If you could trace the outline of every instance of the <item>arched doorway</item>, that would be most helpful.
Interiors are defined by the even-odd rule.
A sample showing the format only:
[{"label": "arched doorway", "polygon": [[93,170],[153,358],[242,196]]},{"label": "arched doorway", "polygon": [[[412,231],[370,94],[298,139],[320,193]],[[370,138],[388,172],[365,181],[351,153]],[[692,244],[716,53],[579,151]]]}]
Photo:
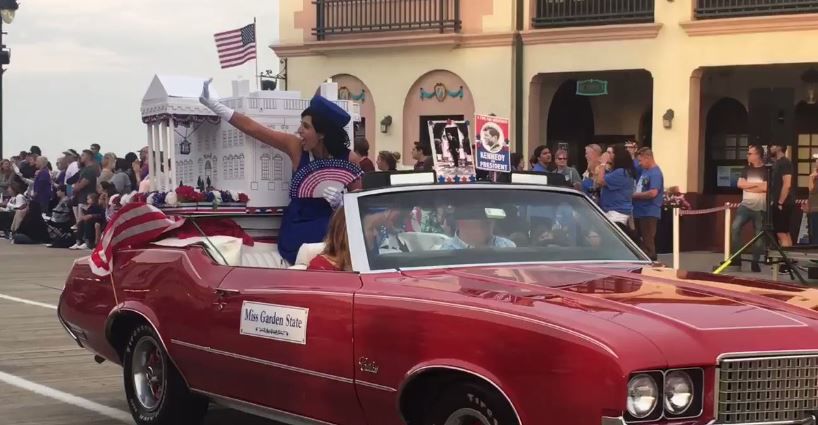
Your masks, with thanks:
[{"label": "arched doorway", "polygon": [[[429,138],[427,121],[462,120],[470,121],[474,119],[475,107],[471,91],[462,79],[457,75],[447,70],[434,70],[419,77],[411,87],[405,98],[403,116],[403,144],[402,159],[404,164],[414,164],[411,153],[415,141],[432,144]],[[473,140],[474,136],[470,134],[468,139]]]},{"label": "arched doorway", "polygon": [[708,111],[705,130],[705,191],[711,193],[739,193],[736,183],[742,169],[746,165],[749,135],[748,112],[741,102],[733,98],[724,97],[718,100]]},{"label": "arched doorway", "polygon": [[576,91],[576,80],[568,80],[562,83],[553,97],[549,110],[547,122],[547,129],[548,145],[553,153],[560,148],[567,148],[569,156],[569,163],[581,172],[588,167],[584,156],[584,147],[592,142],[594,134],[594,119],[593,110],[589,98],[585,96],[577,96]]}]

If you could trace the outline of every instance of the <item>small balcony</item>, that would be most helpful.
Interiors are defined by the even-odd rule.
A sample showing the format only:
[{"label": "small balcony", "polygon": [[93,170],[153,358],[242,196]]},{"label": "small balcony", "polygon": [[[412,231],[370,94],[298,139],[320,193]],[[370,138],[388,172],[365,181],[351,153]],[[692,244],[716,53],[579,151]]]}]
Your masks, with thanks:
[{"label": "small balcony", "polygon": [[812,0],[703,0],[697,0],[696,3],[695,15],[697,19],[708,19],[742,17],[773,15],[810,13],[818,13],[818,1]]},{"label": "small balcony", "polygon": [[654,23],[654,0],[534,0],[536,4],[535,14],[532,20],[532,27],[538,29],[567,27],[641,23]]},{"label": "small balcony", "polygon": [[316,7],[316,25],[312,33],[319,40],[324,40],[328,37],[339,35],[394,32],[408,31],[460,32],[461,26],[460,6],[461,0],[313,0]]}]

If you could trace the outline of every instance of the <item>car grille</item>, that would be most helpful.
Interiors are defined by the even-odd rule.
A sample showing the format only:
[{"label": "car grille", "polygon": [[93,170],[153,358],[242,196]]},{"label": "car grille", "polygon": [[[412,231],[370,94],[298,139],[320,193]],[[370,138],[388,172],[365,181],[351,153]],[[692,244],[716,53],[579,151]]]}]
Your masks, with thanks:
[{"label": "car grille", "polygon": [[798,421],[818,411],[818,355],[763,357],[728,359],[721,360],[718,376],[718,393],[717,424],[739,424],[765,422]]}]

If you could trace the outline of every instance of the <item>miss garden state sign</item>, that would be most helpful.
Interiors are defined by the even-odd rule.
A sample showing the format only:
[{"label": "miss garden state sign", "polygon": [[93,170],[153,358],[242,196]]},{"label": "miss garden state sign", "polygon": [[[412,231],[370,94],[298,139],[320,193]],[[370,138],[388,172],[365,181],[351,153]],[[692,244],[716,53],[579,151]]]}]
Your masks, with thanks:
[{"label": "miss garden state sign", "polygon": [[244,335],[265,338],[299,344],[306,344],[307,322],[309,309],[296,307],[251,302],[245,301],[242,306],[241,312],[240,333]]}]

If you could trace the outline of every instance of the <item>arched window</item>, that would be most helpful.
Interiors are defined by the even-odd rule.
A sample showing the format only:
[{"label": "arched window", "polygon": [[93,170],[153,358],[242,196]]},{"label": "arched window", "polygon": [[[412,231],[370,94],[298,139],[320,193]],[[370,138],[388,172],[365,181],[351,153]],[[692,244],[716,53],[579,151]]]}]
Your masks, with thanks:
[{"label": "arched window", "polygon": [[748,114],[743,104],[734,98],[722,98],[711,107],[707,115],[706,124],[705,147],[705,191],[712,193],[738,193],[737,181],[742,169],[746,165],[749,140]]},{"label": "arched window", "polygon": [[263,154],[261,157],[261,180],[266,181],[271,180],[271,158],[269,154]]}]

